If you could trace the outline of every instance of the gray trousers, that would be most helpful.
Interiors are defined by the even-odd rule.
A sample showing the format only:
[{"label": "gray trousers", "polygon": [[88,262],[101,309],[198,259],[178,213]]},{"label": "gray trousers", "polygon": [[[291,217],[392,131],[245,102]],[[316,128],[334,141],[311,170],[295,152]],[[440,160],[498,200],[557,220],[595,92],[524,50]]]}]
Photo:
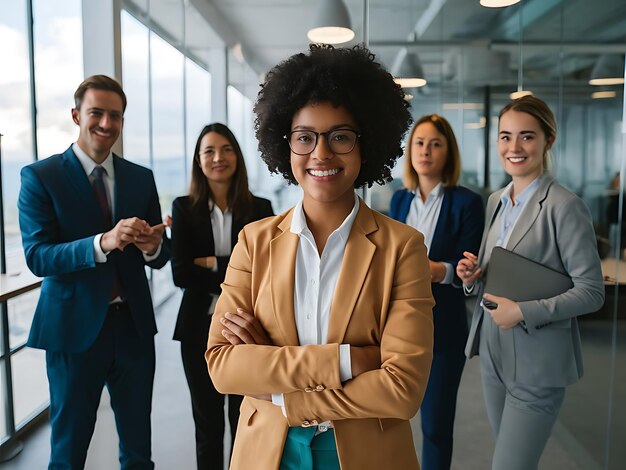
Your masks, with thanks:
[{"label": "gray trousers", "polygon": [[[565,395],[565,387],[550,388],[534,386],[505,381],[502,372],[499,328],[493,323],[489,314],[485,313],[481,330],[480,347],[481,375],[484,397],[489,421],[496,441],[491,470],[536,470],[541,456],[556,420]],[[515,351],[522,354],[524,351]]]}]

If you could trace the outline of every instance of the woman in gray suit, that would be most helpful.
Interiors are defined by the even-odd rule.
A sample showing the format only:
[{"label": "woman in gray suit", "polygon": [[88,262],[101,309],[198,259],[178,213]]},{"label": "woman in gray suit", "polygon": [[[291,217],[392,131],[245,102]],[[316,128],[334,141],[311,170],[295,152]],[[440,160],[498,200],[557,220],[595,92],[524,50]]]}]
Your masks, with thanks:
[{"label": "woman in gray suit", "polygon": [[[526,96],[513,101],[503,108],[499,115],[498,150],[504,170],[512,177],[512,183],[490,195],[486,212],[486,223],[479,254],[465,252],[456,269],[467,294],[477,294],[482,300],[476,304],[466,350],[467,357],[480,354],[482,383],[488,416],[496,441],[492,465],[493,470],[530,470],[536,468],[563,401],[566,386],[577,381],[583,374],[580,338],[576,317],[600,309],[604,299],[604,288],[591,215],[583,201],[560,185],[546,173],[549,151],[556,137],[556,122],[553,114],[545,102],[533,96]],[[483,280],[492,250],[497,245],[570,276],[573,288],[552,298],[518,302],[484,292]]]}]

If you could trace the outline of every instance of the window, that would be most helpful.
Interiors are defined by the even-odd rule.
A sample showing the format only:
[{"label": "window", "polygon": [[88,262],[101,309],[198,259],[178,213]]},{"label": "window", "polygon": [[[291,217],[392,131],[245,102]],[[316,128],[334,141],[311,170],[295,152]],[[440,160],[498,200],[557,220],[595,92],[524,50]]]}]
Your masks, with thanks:
[{"label": "window", "polygon": [[78,132],[70,117],[70,110],[74,105],[72,98],[76,87],[84,79],[83,66],[81,7],[81,0],[68,0],[61,2],[51,2],[44,0],[33,0],[36,98],[37,102],[37,138],[39,159],[63,152],[77,138]]},{"label": "window", "polygon": [[149,94],[150,90],[149,77],[149,30],[126,11],[121,12],[123,85],[128,102],[124,117],[123,138],[124,157],[143,166],[150,167],[150,129]]},{"label": "window", "polygon": [[210,97],[211,77],[209,73],[204,69],[188,58],[185,60],[186,74],[186,122],[185,183],[187,189],[190,179],[191,163],[193,156],[197,139],[203,127],[211,122],[211,101]]},{"label": "window", "polygon": [[5,237],[7,265],[7,273],[14,273],[23,270],[25,266],[18,223],[17,201],[20,187],[20,171],[23,166],[34,161],[30,87],[30,74],[26,3],[12,0],[0,0],[0,44],[7,45],[11,43],[11,47],[0,47],[0,61],[3,70],[0,76],[0,129],[0,144],[2,172],[3,205],[5,222],[4,232],[0,236]]}]

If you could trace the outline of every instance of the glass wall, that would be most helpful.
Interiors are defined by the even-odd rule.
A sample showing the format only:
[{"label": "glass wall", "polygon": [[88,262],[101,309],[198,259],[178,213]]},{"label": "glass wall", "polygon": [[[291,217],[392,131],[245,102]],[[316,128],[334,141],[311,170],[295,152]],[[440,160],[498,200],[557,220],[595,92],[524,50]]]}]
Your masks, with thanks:
[{"label": "glass wall", "polygon": [[[476,19],[462,28],[446,3],[420,41],[406,47],[420,54],[429,83],[424,89],[412,89],[413,116],[417,120],[422,114],[440,113],[452,123],[461,149],[463,168],[461,183],[486,196],[510,181],[502,169],[497,151],[497,117],[501,108],[510,101],[512,92],[526,90],[547,101],[557,117],[558,135],[553,149],[552,174],[566,187],[583,199],[591,211],[605,278],[606,300],[602,308],[579,318],[585,368],[583,379],[569,387],[552,439],[583,469],[622,469],[626,460],[626,329],[626,306],[624,299],[626,276],[626,237],[624,187],[626,160],[626,133],[623,82],[603,87],[590,84],[601,60],[608,55],[618,66],[618,76],[624,77],[624,66],[626,9],[624,3],[616,0],[601,0],[597,2],[543,2],[529,0],[505,9],[484,9],[477,4],[464,7],[464,17]],[[400,187],[403,161],[394,170],[395,182],[372,191],[372,204],[382,211],[388,210],[390,194]],[[371,40],[375,46],[379,39],[373,26]],[[472,44],[473,40],[482,40],[484,44]]]},{"label": "glass wall", "polygon": [[[152,169],[155,177],[163,218],[170,213],[173,199],[187,193],[192,157],[196,139],[203,126],[211,121],[211,77],[204,64],[200,64],[195,55],[186,48],[184,14],[185,9],[192,8],[181,2],[156,2],[145,5],[129,1],[121,15],[123,80],[128,99],[123,132],[124,157]],[[170,265],[159,270],[151,271],[153,290],[153,301],[158,304],[170,296],[173,288]]]},{"label": "glass wall", "polygon": [[155,177],[163,210],[169,210],[172,202],[175,197],[185,192],[184,98],[183,94],[184,56],[178,51],[158,36],[152,33],[151,40],[151,93],[152,144],[153,152],[152,167]]},{"label": "glass wall", "polygon": [[1,173],[4,204],[5,231],[0,236],[5,237],[7,264],[7,272],[12,273],[21,271],[25,265],[22,250],[18,223],[17,202],[20,185],[19,171],[23,166],[34,161],[33,127],[30,86],[31,81],[29,61],[29,37],[27,17],[27,5],[26,1],[0,0],[0,7],[0,44],[7,45],[11,43],[11,47],[0,47],[0,61],[3,65],[3,71],[0,75],[0,128],[0,143],[2,172]]},{"label": "glass wall", "polygon": [[186,130],[185,161],[184,165],[185,173],[185,190],[188,186],[191,175],[191,167],[196,141],[203,127],[212,122],[211,113],[211,99],[210,95],[211,83],[211,76],[207,71],[188,58],[185,58],[185,77],[186,83],[185,90]]},{"label": "glass wall", "polygon": [[[0,119],[3,210],[5,223],[0,237],[4,238],[6,249],[6,272],[13,276],[27,270],[22,249],[18,222],[17,201],[20,188],[20,169],[38,159],[64,151],[76,138],[76,130],[70,116],[74,88],[82,79],[82,29],[80,0],[70,0],[53,4],[39,0],[2,1],[0,3],[0,43],[6,47],[0,47],[0,61],[3,65],[0,81]],[[5,386],[12,384],[13,409],[15,430],[22,428],[32,416],[45,408],[49,399],[43,352],[24,347],[39,294],[35,291],[13,298],[6,302],[8,321],[1,329],[8,328],[8,355],[2,358],[3,371],[7,361],[11,362],[11,377],[2,379],[2,403],[0,414],[0,442],[14,432],[7,423]]]}]

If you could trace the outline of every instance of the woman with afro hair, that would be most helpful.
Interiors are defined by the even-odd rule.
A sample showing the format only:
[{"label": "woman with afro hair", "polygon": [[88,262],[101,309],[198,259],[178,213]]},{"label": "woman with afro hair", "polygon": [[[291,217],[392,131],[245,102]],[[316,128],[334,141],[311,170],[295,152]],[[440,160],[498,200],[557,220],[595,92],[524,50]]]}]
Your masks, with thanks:
[{"label": "woman with afro hair", "polygon": [[299,185],[304,193],[300,202],[285,213],[244,227],[233,252],[211,324],[206,357],[212,379],[219,392],[244,395],[232,460],[231,469],[344,469],[419,469],[409,421],[419,408],[426,387],[432,358],[433,334],[431,280],[423,236],[414,229],[373,211],[355,193],[356,187],[389,181],[393,164],[402,153],[401,143],[411,119],[403,91],[366,48],[358,46],[348,49],[312,45],[309,54],[296,54],[270,70],[255,103],[256,131],[261,153],[271,172],[280,173],[290,183]]}]

